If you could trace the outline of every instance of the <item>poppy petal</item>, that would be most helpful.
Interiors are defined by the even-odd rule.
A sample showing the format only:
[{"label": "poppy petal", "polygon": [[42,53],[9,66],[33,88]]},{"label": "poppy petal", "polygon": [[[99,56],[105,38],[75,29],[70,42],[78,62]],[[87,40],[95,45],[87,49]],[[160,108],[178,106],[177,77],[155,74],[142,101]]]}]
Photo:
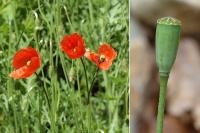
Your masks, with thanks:
[{"label": "poppy petal", "polygon": [[12,63],[14,68],[18,69],[19,68],[25,66],[27,62],[28,61],[33,57],[39,57],[39,55],[38,55],[36,50],[34,48],[28,47],[29,48],[25,48],[18,51],[15,55],[13,59],[13,63]]},{"label": "poppy petal", "polygon": [[99,65],[99,55],[95,53],[90,51],[91,50],[86,50],[85,55],[86,58],[93,62],[97,65]]},{"label": "poppy petal", "polygon": [[35,72],[40,66],[40,58],[36,57],[32,57],[34,58],[31,58],[30,62],[31,60],[31,62],[29,66],[28,67],[29,71]]},{"label": "poppy petal", "polygon": [[64,36],[62,42],[61,40],[61,45],[60,45],[62,50],[68,55],[68,57],[72,59],[76,59],[82,57],[84,55],[85,51],[84,41],[82,37],[77,33],[73,33],[75,34],[67,35]]},{"label": "poppy petal", "polygon": [[115,50],[108,44],[103,44],[99,47],[98,52],[100,55],[104,55],[108,60],[114,60],[116,58],[117,54],[117,52],[115,52]]},{"label": "poppy petal", "polygon": [[105,61],[99,64],[99,68],[103,70],[108,70],[112,64],[112,61],[110,59],[109,61]]},{"label": "poppy petal", "polygon": [[108,68],[112,65],[112,61],[108,60],[107,61],[105,60],[104,62],[100,62],[100,58],[99,60],[100,56],[99,55],[95,53],[88,50],[87,50],[85,54],[85,57],[96,64],[100,69],[104,70],[108,70]]},{"label": "poppy petal", "polygon": [[25,78],[33,74],[31,73],[27,73],[30,72],[26,70],[28,69],[27,66],[23,66],[25,67],[22,67],[13,71],[14,72],[11,72],[9,76],[16,79],[23,78]]},{"label": "poppy petal", "polygon": [[15,78],[15,79],[24,78],[30,77],[40,66],[40,59],[38,57],[34,57],[29,61],[31,61],[29,65],[28,66],[26,65],[13,71],[14,72],[11,72],[9,76]]},{"label": "poppy petal", "polygon": [[[89,50],[86,51],[85,56],[87,58],[96,64],[100,69],[104,70],[108,70],[111,65],[112,65],[112,61],[116,58],[117,54],[113,48],[109,45],[108,44],[104,44],[99,47],[99,51],[98,51],[99,53],[97,54],[93,52],[92,52]],[[104,57],[103,61],[100,60],[102,59],[100,59],[103,54],[103,59]]]},{"label": "poppy petal", "polygon": [[18,51],[15,55],[13,59],[13,67],[17,70],[12,71],[9,76],[15,78],[15,79],[22,78],[26,78],[32,75],[40,66],[40,58],[37,52],[34,48],[28,47],[29,48],[25,48]]}]

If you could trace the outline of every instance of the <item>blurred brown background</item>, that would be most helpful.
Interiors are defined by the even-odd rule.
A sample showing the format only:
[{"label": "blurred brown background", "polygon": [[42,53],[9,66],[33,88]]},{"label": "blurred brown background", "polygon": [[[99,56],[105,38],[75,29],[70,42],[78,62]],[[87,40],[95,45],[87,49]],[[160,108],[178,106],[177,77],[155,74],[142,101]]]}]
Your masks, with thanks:
[{"label": "blurred brown background", "polygon": [[155,39],[154,41],[156,19],[167,16],[178,18],[182,23],[182,30],[180,43],[176,60],[169,78],[164,125],[164,133],[200,133],[200,0],[130,0],[131,13],[130,11],[131,18],[130,39],[131,37],[130,52],[130,66],[131,78],[130,82],[131,86],[131,98],[130,102],[131,106],[130,108],[131,112],[131,133],[155,133],[155,127],[159,90],[159,84],[158,71],[155,62]]}]

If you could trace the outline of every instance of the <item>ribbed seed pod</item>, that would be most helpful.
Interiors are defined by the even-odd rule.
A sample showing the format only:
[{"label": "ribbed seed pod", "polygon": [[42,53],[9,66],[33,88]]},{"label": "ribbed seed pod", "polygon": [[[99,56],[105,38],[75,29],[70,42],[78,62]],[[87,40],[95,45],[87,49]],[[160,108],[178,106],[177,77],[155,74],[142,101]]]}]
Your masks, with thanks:
[{"label": "ribbed seed pod", "polygon": [[160,91],[158,108],[157,123],[156,129],[157,133],[162,133],[163,131],[163,122],[164,116],[165,100],[167,88],[167,85],[169,74],[174,63],[177,54],[178,44],[179,46],[180,30],[180,25],[181,25],[179,20],[169,17],[164,17],[166,18],[162,18],[157,21],[156,36],[156,62],[158,66],[159,70],[160,82]]}]

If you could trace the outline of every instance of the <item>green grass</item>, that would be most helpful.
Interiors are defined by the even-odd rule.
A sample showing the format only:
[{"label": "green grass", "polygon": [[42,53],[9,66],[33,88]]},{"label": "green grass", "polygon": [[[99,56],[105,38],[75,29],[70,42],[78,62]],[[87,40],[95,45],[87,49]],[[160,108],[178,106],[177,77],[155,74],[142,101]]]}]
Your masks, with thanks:
[{"label": "green grass", "polygon": [[[37,133],[39,132],[64,133],[128,133],[129,117],[128,65],[128,1],[126,0],[1,0],[0,3],[0,133]],[[70,60],[60,49],[59,44],[64,34],[69,34],[74,32],[78,32],[83,36],[87,48],[96,51],[101,43],[106,42],[112,45],[118,53],[117,59],[113,63],[112,67],[107,71],[100,71],[94,85],[91,98],[91,105],[84,104],[87,98],[86,93],[87,89],[85,79],[84,70],[80,59],[74,60]],[[14,80],[7,76],[13,70],[12,65],[12,58],[16,51],[27,46],[31,46],[35,48],[39,51],[42,61],[42,65],[37,72],[38,77],[34,75],[26,79]],[[96,69],[96,65],[84,58],[83,58],[88,76],[89,86]],[[47,100],[44,93],[44,89],[46,89],[50,104],[50,109],[48,106]]]}]

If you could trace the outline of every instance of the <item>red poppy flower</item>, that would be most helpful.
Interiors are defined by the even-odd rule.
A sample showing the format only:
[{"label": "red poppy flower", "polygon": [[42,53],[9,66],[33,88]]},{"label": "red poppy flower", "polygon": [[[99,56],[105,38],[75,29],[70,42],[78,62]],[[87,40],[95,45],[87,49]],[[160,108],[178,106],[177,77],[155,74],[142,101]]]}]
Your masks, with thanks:
[{"label": "red poppy flower", "polygon": [[103,44],[99,47],[98,52],[98,53],[91,52],[90,50],[87,50],[85,54],[86,58],[87,58],[96,64],[100,69],[104,70],[108,70],[110,66],[111,66],[113,61],[116,57],[117,56],[117,52],[108,44]]},{"label": "red poppy flower", "polygon": [[82,37],[77,33],[73,33],[75,34],[67,35],[64,36],[62,41],[61,42],[61,49],[70,57],[68,58],[75,59],[82,57],[84,55],[85,51],[84,41]]},{"label": "red poppy flower", "polygon": [[37,52],[34,48],[28,47],[29,48],[25,48],[18,51],[15,55],[13,59],[13,60],[12,64],[15,69],[13,72],[11,72],[9,76],[15,78],[15,79],[24,78],[30,77],[40,66],[40,58]]}]

